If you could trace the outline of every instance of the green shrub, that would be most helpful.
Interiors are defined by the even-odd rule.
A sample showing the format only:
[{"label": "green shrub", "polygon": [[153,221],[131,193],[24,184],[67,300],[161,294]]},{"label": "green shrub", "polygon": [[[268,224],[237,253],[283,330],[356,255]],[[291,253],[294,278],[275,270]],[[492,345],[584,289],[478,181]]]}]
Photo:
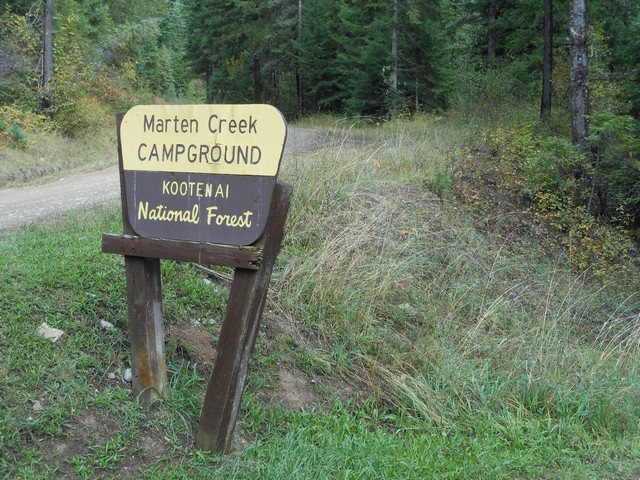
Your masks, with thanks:
[{"label": "green shrub", "polygon": [[453,178],[450,172],[446,170],[437,170],[433,176],[434,177],[426,178],[423,182],[425,187],[426,187],[434,193],[441,198],[446,196],[449,192],[452,186],[453,182]]},{"label": "green shrub", "polygon": [[[38,59],[40,55],[39,37],[41,32],[30,22],[28,17],[12,13],[10,8],[0,8],[0,52],[2,52],[2,74],[0,74],[0,104],[5,103],[22,102],[34,96],[30,86],[37,82],[38,76]],[[7,2],[3,2],[3,7],[7,5]]]},{"label": "green shrub", "polygon": [[601,114],[592,117],[592,132],[591,139],[594,155],[581,153],[566,138],[538,135],[535,123],[524,123],[520,125],[501,125],[484,134],[483,144],[471,151],[456,169],[457,192],[467,203],[480,212],[491,211],[490,205],[510,205],[520,211],[524,208],[534,213],[536,221],[548,229],[554,242],[566,249],[572,265],[580,270],[591,269],[597,274],[608,275],[628,268],[632,259],[633,245],[627,232],[622,228],[637,224],[640,219],[640,164],[638,160],[638,141],[634,135],[634,125],[631,117]]},{"label": "green shrub", "polygon": [[627,115],[618,115],[608,112],[604,112],[591,116],[591,133],[589,139],[594,151],[594,169],[587,202],[589,211],[609,220],[613,220],[621,224],[640,224],[640,140],[638,136],[638,129],[632,117]]},{"label": "green shrub", "polygon": [[18,104],[12,104],[8,105],[0,105],[0,130],[4,130],[1,127],[3,123],[5,132],[9,127],[9,125],[18,124],[23,128],[30,131],[37,130],[46,130],[46,126],[44,124],[46,117],[32,112],[30,109]]},{"label": "green shrub", "polygon": [[11,148],[22,149],[27,148],[27,139],[26,134],[22,128],[19,125],[15,124],[8,130],[9,145]]}]

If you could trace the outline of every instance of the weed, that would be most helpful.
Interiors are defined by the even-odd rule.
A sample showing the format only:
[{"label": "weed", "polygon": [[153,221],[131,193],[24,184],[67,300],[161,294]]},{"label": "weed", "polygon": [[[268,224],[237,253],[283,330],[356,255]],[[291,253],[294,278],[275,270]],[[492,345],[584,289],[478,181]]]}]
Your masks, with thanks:
[{"label": "weed", "polygon": [[425,180],[425,186],[435,193],[439,197],[441,198],[447,195],[451,188],[453,184],[453,179],[451,173],[446,171],[440,170],[435,173],[433,178]]}]

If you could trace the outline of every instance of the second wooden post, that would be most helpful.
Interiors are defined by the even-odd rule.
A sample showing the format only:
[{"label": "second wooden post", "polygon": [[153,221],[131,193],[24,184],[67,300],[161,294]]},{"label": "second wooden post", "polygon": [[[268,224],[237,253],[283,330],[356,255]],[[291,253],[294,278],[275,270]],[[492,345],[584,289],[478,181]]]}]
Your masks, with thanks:
[{"label": "second wooden post", "polygon": [[196,439],[196,447],[216,453],[226,453],[230,447],[246,380],[249,360],[254,347],[261,318],[266,301],[268,288],[274,264],[280,249],[293,188],[289,185],[278,183],[274,192],[269,219],[266,230],[255,246],[263,248],[263,261],[259,270],[236,269],[229,297],[227,310],[218,343],[219,347],[213,371],[207,388]]}]

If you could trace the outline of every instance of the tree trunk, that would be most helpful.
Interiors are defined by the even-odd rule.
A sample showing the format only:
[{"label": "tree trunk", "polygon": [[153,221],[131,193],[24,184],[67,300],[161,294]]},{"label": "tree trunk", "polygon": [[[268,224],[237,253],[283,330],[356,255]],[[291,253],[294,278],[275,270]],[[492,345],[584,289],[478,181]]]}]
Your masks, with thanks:
[{"label": "tree trunk", "polygon": [[487,64],[490,69],[495,69],[496,49],[496,33],[495,29],[496,13],[496,0],[490,0],[487,7],[487,50],[488,62]]},{"label": "tree trunk", "polygon": [[298,113],[299,117],[303,117],[305,112],[304,107],[304,103],[303,76],[301,71],[302,53],[300,49],[302,44],[302,0],[298,0],[298,23],[297,27],[298,53],[298,58],[296,66],[296,78]]},{"label": "tree trunk", "polygon": [[397,33],[398,11],[398,5],[397,0],[393,0],[393,17],[391,37],[391,53],[392,63],[390,83],[391,89],[391,97],[390,114],[392,118],[396,118],[398,106],[397,104],[398,96],[398,48]]},{"label": "tree trunk", "polygon": [[419,82],[418,73],[416,69],[415,86],[415,114],[419,113]]},{"label": "tree trunk", "polygon": [[543,32],[544,39],[543,54],[542,88],[541,103],[541,118],[544,123],[548,123],[551,115],[552,99],[552,81],[553,59],[553,0],[544,0],[544,9]]},{"label": "tree trunk", "polygon": [[259,57],[255,57],[254,60],[254,103],[258,104],[262,102],[262,86],[261,63]]},{"label": "tree trunk", "polygon": [[571,7],[570,18],[571,46],[570,50],[571,56],[571,99],[572,121],[572,140],[579,148],[583,152],[588,151],[588,138],[589,89],[588,54],[587,49],[588,45],[587,22],[587,7],[586,0],[571,0]]},{"label": "tree trunk", "polygon": [[40,104],[41,110],[46,111],[52,107],[53,103],[53,93],[51,87],[51,81],[53,77],[53,0],[46,0],[44,8],[44,20],[43,43],[43,67],[41,83]]}]

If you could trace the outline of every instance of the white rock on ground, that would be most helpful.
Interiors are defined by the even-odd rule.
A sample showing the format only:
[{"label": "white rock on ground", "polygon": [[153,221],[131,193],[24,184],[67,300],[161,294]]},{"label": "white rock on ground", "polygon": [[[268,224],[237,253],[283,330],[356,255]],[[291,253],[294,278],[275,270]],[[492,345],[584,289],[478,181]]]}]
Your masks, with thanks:
[{"label": "white rock on ground", "polygon": [[55,343],[64,335],[64,331],[62,330],[51,327],[46,323],[42,323],[37,329],[38,335],[51,341]]}]

